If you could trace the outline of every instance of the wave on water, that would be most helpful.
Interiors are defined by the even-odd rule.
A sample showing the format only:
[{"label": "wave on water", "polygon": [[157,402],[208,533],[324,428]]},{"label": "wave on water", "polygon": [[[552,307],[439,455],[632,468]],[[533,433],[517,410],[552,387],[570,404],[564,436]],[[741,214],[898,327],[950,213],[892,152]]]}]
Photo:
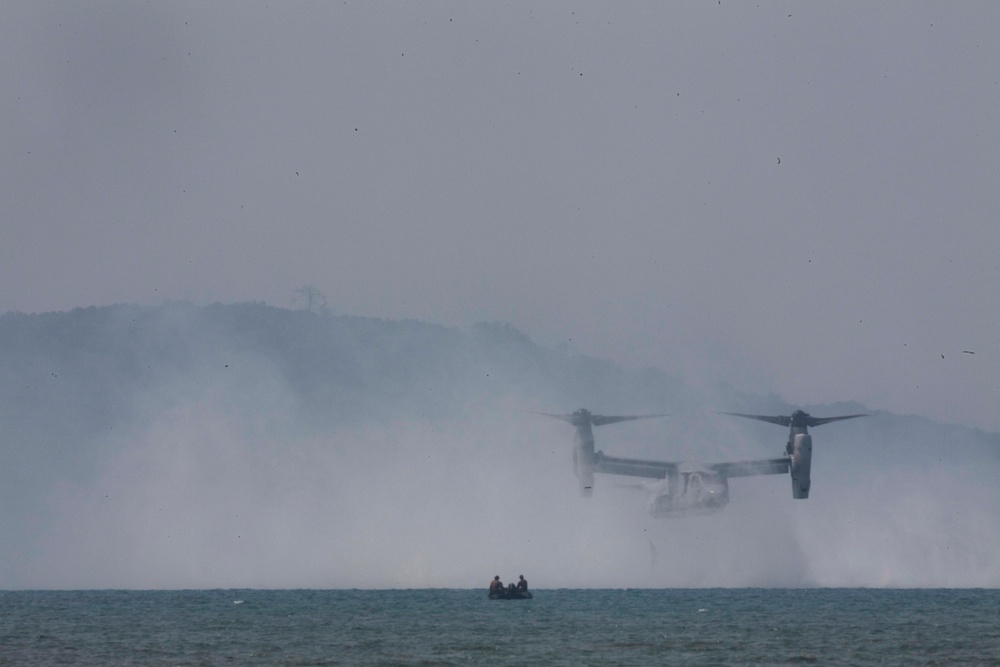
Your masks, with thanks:
[{"label": "wave on water", "polygon": [[691,664],[794,664],[809,662],[827,665],[884,664],[1000,664],[1000,591],[989,589],[951,590],[797,589],[536,590],[534,599],[516,602],[488,600],[484,591],[461,589],[405,590],[11,591],[0,597],[0,646],[4,647],[0,665],[70,663],[75,664],[192,665],[231,662],[244,665],[299,664],[371,665],[376,664],[607,665],[644,665],[667,662]]}]

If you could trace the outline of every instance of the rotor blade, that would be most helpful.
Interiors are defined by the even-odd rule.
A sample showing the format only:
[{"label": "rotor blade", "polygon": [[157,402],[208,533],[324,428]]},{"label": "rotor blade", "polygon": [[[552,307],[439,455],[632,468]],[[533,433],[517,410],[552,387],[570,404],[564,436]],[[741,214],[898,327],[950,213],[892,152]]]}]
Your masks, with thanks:
[{"label": "rotor blade", "polygon": [[756,415],[740,413],[724,412],[718,413],[733,416],[735,416],[757,420],[787,427],[791,424],[791,417],[787,416],[774,416]]},{"label": "rotor blade", "polygon": [[854,414],[852,415],[822,418],[810,417],[807,423],[808,427],[814,427],[836,421],[868,416],[867,414]]},{"label": "rotor blade", "polygon": [[538,415],[545,416],[563,421],[570,424],[574,424],[574,415],[570,414],[566,415],[558,414],[544,413],[542,412],[528,411],[532,414]]},{"label": "rotor blade", "polygon": [[550,417],[577,426],[587,423],[593,426],[598,426],[626,421],[653,418],[666,416],[666,414],[641,415],[633,416],[610,416],[594,415],[587,411],[582,409],[570,414],[557,414],[529,411],[533,414]]},{"label": "rotor blade", "polygon": [[592,415],[592,423],[594,426],[598,426],[628,421],[662,417],[664,416],[669,416],[665,413],[662,414],[658,414],[631,416],[614,416]]}]

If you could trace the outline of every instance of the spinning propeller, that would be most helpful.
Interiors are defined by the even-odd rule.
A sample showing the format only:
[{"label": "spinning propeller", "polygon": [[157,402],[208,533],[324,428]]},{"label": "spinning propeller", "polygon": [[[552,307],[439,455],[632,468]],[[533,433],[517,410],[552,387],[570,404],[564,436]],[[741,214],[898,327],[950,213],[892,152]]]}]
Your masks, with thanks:
[{"label": "spinning propeller", "polygon": [[613,416],[595,415],[585,409],[580,409],[570,414],[534,413],[569,423],[575,428],[574,448],[573,452],[574,470],[580,484],[580,489],[583,495],[587,496],[591,495],[593,488],[595,467],[598,461],[598,455],[595,451],[593,427],[634,420],[645,419],[664,416],[663,414],[651,415]]},{"label": "spinning propeller", "polygon": [[569,414],[556,414],[537,412],[533,413],[563,421],[577,427],[586,426],[599,426],[628,421],[646,419],[667,416],[666,413],[660,414],[643,415],[621,416],[612,416],[596,415],[585,409],[581,409]]},{"label": "spinning propeller", "polygon": [[866,416],[865,414],[858,414],[821,418],[814,417],[801,410],[796,410],[789,416],[772,416],[725,412],[724,414],[762,421],[790,428],[786,446],[793,489],[793,498],[800,499],[808,498],[810,487],[812,439],[807,428],[823,425],[832,422]]}]

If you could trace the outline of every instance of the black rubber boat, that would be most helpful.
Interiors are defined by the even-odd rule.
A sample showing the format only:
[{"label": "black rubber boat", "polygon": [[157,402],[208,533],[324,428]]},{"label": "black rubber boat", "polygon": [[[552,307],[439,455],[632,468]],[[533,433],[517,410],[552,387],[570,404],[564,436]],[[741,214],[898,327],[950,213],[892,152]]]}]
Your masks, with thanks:
[{"label": "black rubber boat", "polygon": [[517,600],[532,599],[532,593],[529,591],[517,591],[511,592],[504,590],[506,591],[494,593],[488,593],[488,598],[492,600]]}]

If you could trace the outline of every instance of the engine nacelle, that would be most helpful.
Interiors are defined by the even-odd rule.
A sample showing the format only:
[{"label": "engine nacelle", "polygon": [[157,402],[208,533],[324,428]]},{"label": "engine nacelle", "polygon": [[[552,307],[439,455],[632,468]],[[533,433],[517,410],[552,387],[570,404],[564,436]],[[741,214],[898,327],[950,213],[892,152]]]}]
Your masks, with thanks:
[{"label": "engine nacelle", "polygon": [[812,441],[811,434],[796,434],[792,446],[790,468],[793,495],[793,499],[805,499],[809,497],[810,484]]},{"label": "engine nacelle", "polygon": [[594,456],[592,452],[592,444],[589,453],[585,447],[578,447],[573,451],[574,469],[576,475],[579,481],[581,495],[585,497],[592,497],[594,482]]}]

